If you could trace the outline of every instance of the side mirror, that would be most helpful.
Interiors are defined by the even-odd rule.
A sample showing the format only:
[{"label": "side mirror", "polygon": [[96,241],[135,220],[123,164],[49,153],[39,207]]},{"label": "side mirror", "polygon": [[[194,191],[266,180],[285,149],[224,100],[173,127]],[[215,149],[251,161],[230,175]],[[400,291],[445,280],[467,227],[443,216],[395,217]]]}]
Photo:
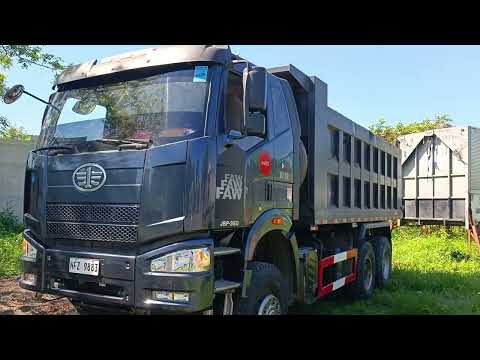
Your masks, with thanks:
[{"label": "side mirror", "polygon": [[91,113],[95,110],[96,106],[96,102],[90,102],[87,100],[80,100],[75,103],[75,104],[72,109],[72,111],[78,114],[83,115],[87,115]]},{"label": "side mirror", "polygon": [[7,90],[3,97],[3,101],[7,104],[10,104],[14,102],[20,98],[24,91],[24,87],[21,85],[16,85]]},{"label": "side mirror", "polygon": [[252,136],[265,137],[266,133],[266,120],[264,114],[260,113],[256,113],[250,114],[247,120],[246,128],[246,132],[247,136]]},{"label": "side mirror", "polygon": [[266,111],[267,95],[267,75],[265,67],[256,67],[248,72],[247,88],[248,100],[248,108],[250,112],[259,112],[263,113]]}]

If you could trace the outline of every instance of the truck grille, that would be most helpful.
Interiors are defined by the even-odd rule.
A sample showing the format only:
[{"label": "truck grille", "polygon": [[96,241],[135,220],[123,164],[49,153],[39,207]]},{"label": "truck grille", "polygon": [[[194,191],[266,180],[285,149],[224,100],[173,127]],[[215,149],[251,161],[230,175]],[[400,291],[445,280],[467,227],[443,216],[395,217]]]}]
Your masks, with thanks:
[{"label": "truck grille", "polygon": [[48,221],[67,222],[108,223],[131,224],[137,224],[139,216],[139,205],[67,205],[49,204],[47,207],[47,217]]},{"label": "truck grille", "polygon": [[131,243],[137,241],[137,227],[139,216],[139,205],[85,205],[47,204],[47,232],[49,238],[60,239],[69,239],[114,242]]}]

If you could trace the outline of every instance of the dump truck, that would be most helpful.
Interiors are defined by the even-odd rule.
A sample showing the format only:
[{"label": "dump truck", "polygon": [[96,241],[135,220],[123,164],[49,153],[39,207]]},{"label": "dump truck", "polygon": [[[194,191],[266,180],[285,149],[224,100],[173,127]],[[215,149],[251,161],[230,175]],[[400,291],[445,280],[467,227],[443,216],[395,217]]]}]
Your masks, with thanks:
[{"label": "dump truck", "polygon": [[402,223],[407,224],[426,225],[463,226],[468,230],[469,239],[472,235],[480,250],[480,244],[478,237],[480,218],[480,129],[470,126],[463,127],[450,127],[411,134],[399,137],[398,141],[402,152],[403,202],[404,211]]},{"label": "dump truck", "polygon": [[201,314],[286,314],[292,304],[311,304],[339,289],[351,298],[368,298],[376,288],[386,285],[392,272],[391,227],[401,216],[401,151],[327,106],[327,84],[291,65],[267,69],[233,54],[229,46],[161,46],[67,68],[56,80],[53,93],[47,101],[27,92],[21,84],[8,90],[3,100],[10,104],[25,93],[46,103],[38,145],[29,155],[25,173],[23,267],[20,283],[22,289],[68,297],[80,313],[113,311],[140,314],[190,313]]}]

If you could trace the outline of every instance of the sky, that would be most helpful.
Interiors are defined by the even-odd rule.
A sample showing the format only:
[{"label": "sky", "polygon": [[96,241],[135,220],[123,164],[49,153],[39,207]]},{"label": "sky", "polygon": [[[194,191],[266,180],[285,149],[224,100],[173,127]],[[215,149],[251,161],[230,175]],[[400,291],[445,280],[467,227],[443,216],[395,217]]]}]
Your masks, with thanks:
[{"label": "sky", "polygon": [[[311,76],[316,76],[328,84],[328,104],[332,108],[365,127],[384,117],[389,124],[406,123],[432,118],[436,115],[447,114],[453,119],[456,126],[470,125],[480,127],[480,46],[434,46],[430,45],[394,46],[339,45],[265,46],[231,45],[232,51],[260,66],[271,67],[291,64]],[[95,45],[56,45],[43,47],[45,51],[61,57],[67,64],[83,62],[160,45],[127,45],[123,46]],[[12,124],[23,127],[28,134],[37,135],[40,130],[44,104],[26,95],[10,106],[0,102],[0,115],[7,117]],[[8,71],[7,85],[23,84],[26,90],[46,100],[52,92],[53,74],[48,69],[32,66],[26,71],[16,66]]]}]

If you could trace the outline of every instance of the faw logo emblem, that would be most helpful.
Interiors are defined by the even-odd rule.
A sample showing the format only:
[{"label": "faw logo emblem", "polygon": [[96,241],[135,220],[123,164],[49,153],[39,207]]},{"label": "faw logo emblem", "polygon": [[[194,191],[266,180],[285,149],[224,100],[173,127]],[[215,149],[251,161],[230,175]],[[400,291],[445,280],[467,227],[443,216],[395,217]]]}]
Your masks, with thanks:
[{"label": "faw logo emblem", "polygon": [[229,174],[225,174],[224,179],[220,181],[221,186],[216,188],[216,199],[231,200],[240,200],[242,196],[243,182],[243,177],[240,175]]},{"label": "faw logo emblem", "polygon": [[269,153],[267,152],[262,152],[259,157],[259,169],[261,174],[266,177],[271,176],[272,170],[272,160]]},{"label": "faw logo emblem", "polygon": [[74,171],[73,176],[73,183],[76,189],[80,191],[88,192],[95,191],[102,187],[106,180],[106,172],[100,165],[92,163],[88,163],[79,167]]}]

